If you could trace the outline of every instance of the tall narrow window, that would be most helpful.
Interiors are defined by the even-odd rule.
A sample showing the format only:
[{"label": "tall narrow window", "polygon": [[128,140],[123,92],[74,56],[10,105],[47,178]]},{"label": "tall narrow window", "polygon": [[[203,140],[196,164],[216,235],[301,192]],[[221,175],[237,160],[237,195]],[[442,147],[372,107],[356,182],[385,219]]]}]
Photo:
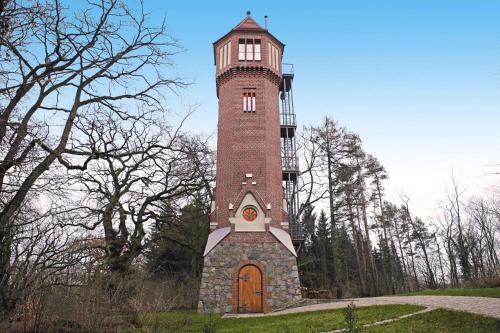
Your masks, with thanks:
[{"label": "tall narrow window", "polygon": [[279,49],[277,48],[273,45],[269,43],[268,44],[268,55],[269,65],[277,70],[279,70],[280,65],[279,60]]},{"label": "tall narrow window", "polygon": [[260,40],[255,40],[254,51],[254,58],[256,61],[260,61],[261,59],[261,47]]},{"label": "tall narrow window", "polygon": [[243,94],[243,111],[246,112],[255,112],[256,110],[256,93],[246,92],[244,93]]},{"label": "tall narrow window", "polygon": [[227,65],[227,45],[228,44],[224,45],[222,49],[223,49],[223,67],[226,67]]},{"label": "tall narrow window", "polygon": [[270,43],[268,43],[268,63],[271,67],[272,63],[272,47]]},{"label": "tall narrow window", "polygon": [[274,66],[278,71],[279,69],[279,52],[277,48],[275,48],[275,66]]},{"label": "tall narrow window", "polygon": [[246,42],[246,60],[254,60],[254,50],[253,39],[247,39]]},{"label": "tall narrow window", "polygon": [[223,65],[223,48],[222,46],[219,50],[219,69],[222,69]]},{"label": "tall narrow window", "polygon": [[272,47],[272,51],[271,53],[272,59],[272,67],[275,68],[276,66],[275,59],[275,55],[276,49],[273,45]]},{"label": "tall narrow window", "polygon": [[252,93],[249,93],[247,99],[247,111],[253,111],[252,106]]},{"label": "tall narrow window", "polygon": [[239,46],[238,51],[239,49],[238,56],[238,60],[245,60],[245,40],[243,39],[239,39]]},{"label": "tall narrow window", "polygon": [[231,42],[229,42],[222,46],[219,50],[219,69],[222,69],[231,64]]}]

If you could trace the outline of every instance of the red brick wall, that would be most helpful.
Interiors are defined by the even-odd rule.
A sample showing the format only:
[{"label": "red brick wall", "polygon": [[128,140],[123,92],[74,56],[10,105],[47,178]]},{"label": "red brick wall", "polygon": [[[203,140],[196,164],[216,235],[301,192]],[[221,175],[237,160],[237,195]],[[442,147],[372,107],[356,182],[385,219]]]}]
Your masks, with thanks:
[{"label": "red brick wall", "polygon": [[[218,228],[230,226],[229,219],[239,207],[229,210],[229,204],[235,204],[238,196],[243,189],[242,182],[256,182],[255,189],[266,204],[271,204],[272,209],[268,212],[266,207],[261,207],[272,220],[270,225],[280,228],[283,217],[282,211],[283,195],[281,163],[280,130],[278,100],[278,87],[280,79],[280,74],[268,64],[268,43],[270,39],[277,48],[281,47],[266,32],[250,33],[235,31],[227,37],[214,45],[218,62],[218,47],[232,40],[231,64],[221,70],[216,62],[216,75],[219,104],[216,184],[217,188],[216,203]],[[238,39],[248,37],[261,38],[262,61],[238,61]],[[256,112],[243,112],[243,95],[245,88],[252,88],[251,92],[256,92]],[[253,179],[244,178],[246,173],[252,173]],[[265,233],[255,235],[264,239]]]}]

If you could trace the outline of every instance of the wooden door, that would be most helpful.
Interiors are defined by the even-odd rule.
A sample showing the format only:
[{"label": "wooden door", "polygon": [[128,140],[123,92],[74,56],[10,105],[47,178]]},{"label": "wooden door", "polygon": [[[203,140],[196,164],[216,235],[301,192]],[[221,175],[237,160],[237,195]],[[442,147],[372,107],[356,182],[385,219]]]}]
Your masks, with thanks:
[{"label": "wooden door", "polygon": [[253,265],[248,265],[241,268],[239,274],[239,286],[238,309],[238,313],[255,313],[262,312],[262,297],[263,293],[262,288],[262,276],[259,268]]}]

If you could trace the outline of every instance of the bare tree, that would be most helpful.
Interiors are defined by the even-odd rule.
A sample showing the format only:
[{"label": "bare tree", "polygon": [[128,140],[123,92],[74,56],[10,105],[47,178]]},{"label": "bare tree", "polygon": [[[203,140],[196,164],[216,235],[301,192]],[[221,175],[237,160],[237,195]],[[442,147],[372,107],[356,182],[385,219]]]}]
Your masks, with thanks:
[{"label": "bare tree", "polygon": [[[451,182],[451,188],[447,194],[447,209],[450,214],[450,221],[452,226],[456,227],[456,237],[450,237],[457,252],[462,274],[464,280],[469,280],[471,276],[471,272],[469,260],[470,260],[470,250],[467,245],[465,235],[463,221],[463,215],[461,197],[463,193],[454,175],[452,175]],[[449,231],[453,231],[454,227]]]},{"label": "bare tree", "polygon": [[326,198],[328,191],[324,183],[325,174],[321,162],[320,156],[321,154],[320,147],[315,137],[314,129],[311,127],[304,127],[299,139],[299,146],[298,150],[300,153],[302,163],[303,162],[299,176],[299,183],[298,190],[301,201],[296,220],[299,220],[299,218],[305,210],[314,206],[317,202]]},{"label": "bare tree", "polygon": [[154,113],[143,113],[134,120],[123,121],[114,113],[107,112],[100,117],[80,121],[76,126],[87,135],[74,150],[74,154],[82,155],[86,159],[103,151],[108,153],[89,161],[85,170],[76,172],[73,182],[73,187],[82,189],[84,196],[75,202],[73,210],[77,215],[70,219],[70,225],[102,233],[104,241],[105,261],[112,272],[126,272],[134,259],[143,252],[147,224],[158,219],[162,212],[162,203],[180,204],[201,191],[209,192],[213,181],[214,160],[213,153],[204,140],[181,132],[180,128],[170,128],[161,119],[153,117]]},{"label": "bare tree", "polygon": [[495,203],[492,199],[489,203],[483,198],[472,198],[469,202],[468,207],[470,222],[474,227],[478,244],[480,248],[478,254],[482,272],[483,271],[484,277],[490,277],[498,275],[500,264],[498,254],[497,252],[499,247],[498,244],[499,240],[497,234],[500,221],[494,212]]},{"label": "bare tree", "polygon": [[53,165],[55,161],[69,170],[86,168],[90,160],[99,158],[108,152],[102,151],[87,155],[85,160],[70,158],[75,148],[69,144],[75,137],[75,124],[83,117],[90,119],[93,113],[105,110],[122,119],[137,119],[136,111],[142,108],[162,110],[163,106],[163,92],[185,85],[180,79],[169,77],[167,70],[170,64],[170,56],[179,50],[176,41],[169,37],[164,24],[149,26],[147,16],[141,8],[132,10],[121,0],[88,1],[82,10],[71,11],[56,0],[26,2],[13,0],[8,2],[2,10],[2,17],[8,17],[8,31],[1,39],[2,59],[0,66],[0,271],[0,312],[4,312],[8,301],[9,268],[11,259],[12,229],[16,215],[32,191],[50,180],[42,177]]}]

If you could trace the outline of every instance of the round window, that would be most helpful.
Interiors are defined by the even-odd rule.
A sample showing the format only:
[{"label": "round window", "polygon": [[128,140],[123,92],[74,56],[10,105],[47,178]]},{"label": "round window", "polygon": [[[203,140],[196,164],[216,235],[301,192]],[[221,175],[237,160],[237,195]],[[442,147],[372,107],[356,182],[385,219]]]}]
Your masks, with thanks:
[{"label": "round window", "polygon": [[251,207],[246,207],[245,209],[244,207],[242,214],[245,221],[249,222],[253,222],[257,217],[257,212],[255,208]]}]

